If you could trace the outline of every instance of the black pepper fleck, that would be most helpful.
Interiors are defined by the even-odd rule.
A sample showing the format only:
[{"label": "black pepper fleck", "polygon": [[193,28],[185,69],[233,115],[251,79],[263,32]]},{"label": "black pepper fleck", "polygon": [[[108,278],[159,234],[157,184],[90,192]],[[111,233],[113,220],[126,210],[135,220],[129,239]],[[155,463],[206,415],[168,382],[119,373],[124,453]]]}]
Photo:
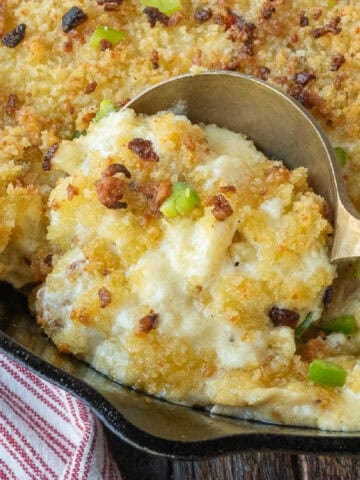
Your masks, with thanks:
[{"label": "black pepper fleck", "polygon": [[17,46],[23,39],[25,35],[26,28],[25,24],[22,23],[17,26],[12,31],[8,33],[2,38],[2,42],[5,46],[9,48],[13,48]]},{"label": "black pepper fleck", "polygon": [[325,306],[329,305],[332,301],[333,297],[333,288],[332,286],[328,286],[325,291],[324,294],[323,298],[323,302],[324,306]]},{"label": "black pepper fleck", "polygon": [[86,21],[88,17],[87,16],[81,9],[75,6],[74,5],[62,18],[62,30],[66,33],[67,33],[79,25]]}]

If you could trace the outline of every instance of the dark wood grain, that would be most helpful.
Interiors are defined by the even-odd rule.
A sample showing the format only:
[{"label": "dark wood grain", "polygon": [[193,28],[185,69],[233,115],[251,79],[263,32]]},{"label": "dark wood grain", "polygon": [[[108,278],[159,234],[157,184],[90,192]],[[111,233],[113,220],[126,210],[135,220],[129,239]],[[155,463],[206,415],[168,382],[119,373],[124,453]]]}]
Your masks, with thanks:
[{"label": "dark wood grain", "polygon": [[232,455],[201,461],[189,461],[169,460],[141,452],[123,442],[108,432],[109,445],[120,472],[123,480],[358,480],[360,476],[360,457],[340,456],[293,455],[280,453],[251,453]]},{"label": "dark wood grain", "polygon": [[231,455],[200,462],[187,462],[173,461],[173,480],[206,480],[210,479],[223,480],[231,480],[235,479],[248,480],[267,480],[280,479],[297,480],[294,474],[291,456],[283,454],[257,453],[253,454],[245,454]]},{"label": "dark wood grain", "polygon": [[114,459],[117,464],[123,480],[167,480],[171,478],[172,471],[170,462],[164,458],[144,453],[132,447],[120,440],[114,435],[107,430],[108,443]]},{"label": "dark wood grain", "polygon": [[360,477],[360,456],[353,457],[347,456],[339,456],[335,455],[329,456],[313,456],[299,456],[298,458],[301,475],[300,479],[309,480],[315,479],[324,480],[358,480]]}]

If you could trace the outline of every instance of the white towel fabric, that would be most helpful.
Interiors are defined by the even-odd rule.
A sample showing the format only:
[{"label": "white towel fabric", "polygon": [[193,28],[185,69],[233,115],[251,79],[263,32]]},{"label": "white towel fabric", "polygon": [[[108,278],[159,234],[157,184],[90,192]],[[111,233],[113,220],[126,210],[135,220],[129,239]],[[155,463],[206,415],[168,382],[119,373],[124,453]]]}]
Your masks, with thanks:
[{"label": "white towel fabric", "polygon": [[24,367],[0,353],[0,480],[9,480],[120,480],[120,475],[109,451],[102,425],[86,405],[63,390],[45,381]]}]

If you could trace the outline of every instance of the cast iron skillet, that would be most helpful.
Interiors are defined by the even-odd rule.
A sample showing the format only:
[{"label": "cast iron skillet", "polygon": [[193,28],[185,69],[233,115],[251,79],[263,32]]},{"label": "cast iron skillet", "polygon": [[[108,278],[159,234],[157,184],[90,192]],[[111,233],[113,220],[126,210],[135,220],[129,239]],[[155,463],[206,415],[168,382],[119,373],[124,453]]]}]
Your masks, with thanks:
[{"label": "cast iron skillet", "polygon": [[174,458],[195,459],[248,450],[280,450],[290,452],[313,453],[332,453],[355,454],[360,452],[360,436],[355,433],[340,433],[251,422],[209,414],[204,411],[171,404],[154,398],[115,383],[72,356],[59,353],[53,344],[41,331],[27,310],[25,298],[5,284],[0,284],[0,351],[26,366],[43,378],[65,389],[86,403],[107,427],[117,436],[131,445],[148,452]]}]

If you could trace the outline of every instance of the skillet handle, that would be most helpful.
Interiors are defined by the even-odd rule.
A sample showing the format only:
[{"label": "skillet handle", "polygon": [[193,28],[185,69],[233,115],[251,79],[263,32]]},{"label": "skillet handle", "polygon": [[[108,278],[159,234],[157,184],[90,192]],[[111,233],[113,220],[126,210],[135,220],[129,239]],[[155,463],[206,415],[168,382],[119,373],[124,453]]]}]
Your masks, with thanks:
[{"label": "skillet handle", "polygon": [[347,198],[338,198],[336,211],[335,232],[331,256],[331,261],[350,260],[360,257],[360,217]]}]

